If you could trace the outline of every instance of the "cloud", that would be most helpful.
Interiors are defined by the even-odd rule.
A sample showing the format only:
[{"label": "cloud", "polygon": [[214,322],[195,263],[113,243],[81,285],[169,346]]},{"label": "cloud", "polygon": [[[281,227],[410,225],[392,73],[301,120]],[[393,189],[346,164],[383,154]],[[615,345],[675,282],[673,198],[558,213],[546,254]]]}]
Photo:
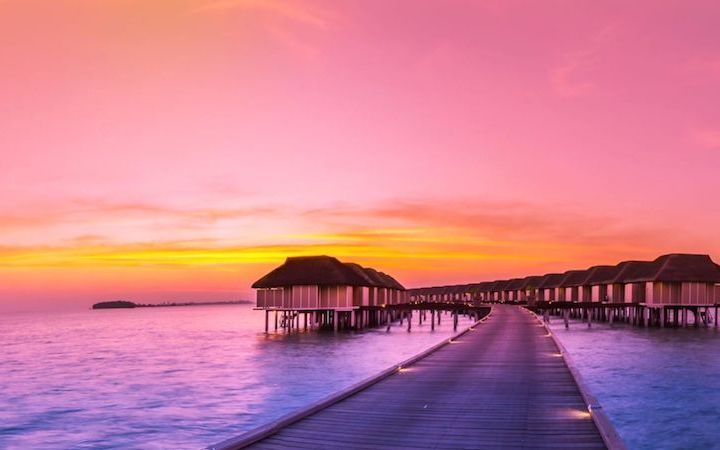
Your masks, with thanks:
[{"label": "cloud", "polygon": [[[15,269],[86,267],[167,267],[184,270],[200,267],[237,268],[245,265],[276,264],[288,256],[331,254],[346,260],[395,268],[406,274],[434,271],[441,273],[493,272],[514,273],[539,272],[600,263],[610,263],[629,258],[655,257],[661,252],[687,248],[681,238],[660,226],[631,224],[619,217],[526,202],[496,202],[473,200],[416,200],[390,201],[367,206],[337,205],[301,210],[288,207],[183,209],[139,203],[114,203],[101,200],[73,202],[84,215],[73,217],[72,221],[87,220],[97,214],[95,221],[111,222],[128,214],[145,220],[133,222],[132,232],[111,227],[92,227],[80,234],[76,225],[69,227],[77,233],[71,238],[47,240],[42,244],[22,245],[7,243],[0,251],[0,266]],[[252,234],[246,226],[231,226],[219,233],[216,221],[245,218],[254,225]],[[157,221],[149,218],[169,218],[156,234]],[[33,234],[53,235],[39,227]],[[193,234],[183,232],[193,227]]]},{"label": "cloud", "polygon": [[314,59],[318,53],[318,49],[311,41],[307,31],[325,31],[330,27],[331,21],[337,19],[329,11],[313,6],[292,1],[274,0],[213,0],[203,2],[190,12],[194,14],[208,14],[216,12],[226,14],[236,12],[248,15],[252,14],[252,21],[263,29],[272,39],[291,51],[295,55],[305,59]]},{"label": "cloud", "polygon": [[301,2],[276,0],[211,0],[202,2],[203,3],[193,9],[194,13],[221,11],[225,12],[233,10],[267,13],[294,22],[319,28],[326,28],[328,25],[328,12],[305,5],[299,4]]},{"label": "cloud", "polygon": [[573,97],[585,95],[593,92],[596,88],[596,83],[590,78],[595,67],[599,62],[603,50],[616,38],[619,27],[617,23],[612,23],[591,35],[588,43],[585,47],[566,52],[561,57],[561,62],[550,70],[550,82],[555,92],[562,96]]}]

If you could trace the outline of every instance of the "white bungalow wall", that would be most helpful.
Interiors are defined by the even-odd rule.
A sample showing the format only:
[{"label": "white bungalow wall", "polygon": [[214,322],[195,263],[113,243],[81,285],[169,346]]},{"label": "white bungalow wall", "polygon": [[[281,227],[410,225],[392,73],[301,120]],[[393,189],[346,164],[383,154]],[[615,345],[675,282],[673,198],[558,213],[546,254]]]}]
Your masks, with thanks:
[{"label": "white bungalow wall", "polygon": [[690,282],[677,283],[661,282],[648,282],[646,285],[646,303],[651,304],[697,305],[704,305],[715,304],[715,287],[713,283]]},{"label": "white bungalow wall", "polygon": [[302,285],[298,286],[292,286],[292,290],[290,298],[286,298],[283,302],[283,308],[304,309],[316,309],[321,307],[319,299],[320,295],[319,293],[320,289],[317,285]]},{"label": "white bungalow wall", "polygon": [[347,308],[352,306],[353,296],[353,292],[352,287],[346,286],[323,286],[320,290],[320,306],[323,308]]},{"label": "white bungalow wall", "polygon": [[591,288],[590,301],[595,302],[605,301],[607,296],[609,301],[610,299],[608,295],[607,285],[593,285]]},{"label": "white bungalow wall", "polygon": [[637,303],[641,303],[645,302],[645,298],[646,292],[645,283],[629,283],[625,284],[624,291],[624,295],[625,301],[629,303],[633,302]]}]

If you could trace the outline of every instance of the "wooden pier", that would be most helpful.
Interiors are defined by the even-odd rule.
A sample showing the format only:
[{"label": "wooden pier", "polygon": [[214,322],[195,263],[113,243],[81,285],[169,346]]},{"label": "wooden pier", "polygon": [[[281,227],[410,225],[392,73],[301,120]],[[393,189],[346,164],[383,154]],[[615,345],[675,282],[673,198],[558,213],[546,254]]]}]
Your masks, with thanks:
[{"label": "wooden pier", "polygon": [[251,447],[262,449],[305,448],[312,449],[331,448],[375,449],[384,448],[423,448],[444,449],[467,448],[536,448],[559,449],[624,448],[607,421],[598,422],[589,410],[587,401],[551,335],[534,314],[519,306],[494,305],[492,314],[465,333],[414,362],[368,382],[352,391],[324,401],[239,437],[225,441],[210,448],[227,450]]}]

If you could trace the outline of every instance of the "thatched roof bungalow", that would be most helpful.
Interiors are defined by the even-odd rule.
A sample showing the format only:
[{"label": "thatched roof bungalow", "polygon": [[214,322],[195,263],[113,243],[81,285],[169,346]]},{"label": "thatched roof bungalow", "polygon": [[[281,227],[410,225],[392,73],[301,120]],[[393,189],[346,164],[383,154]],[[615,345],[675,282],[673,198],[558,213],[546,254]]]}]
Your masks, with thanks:
[{"label": "thatched roof bungalow", "polygon": [[257,307],[264,308],[299,310],[338,309],[385,304],[385,299],[390,291],[390,297],[402,298],[396,291],[405,291],[404,287],[393,278],[369,268],[364,268],[354,263],[343,263],[332,256],[318,256],[288,257],[284,263],[255,282],[252,287],[257,289]]}]

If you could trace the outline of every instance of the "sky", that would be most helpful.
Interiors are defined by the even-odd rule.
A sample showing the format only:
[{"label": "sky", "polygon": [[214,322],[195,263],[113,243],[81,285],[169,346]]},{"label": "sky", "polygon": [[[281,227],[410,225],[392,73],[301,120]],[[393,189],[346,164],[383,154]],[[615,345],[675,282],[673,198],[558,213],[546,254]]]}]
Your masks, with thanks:
[{"label": "sky", "polygon": [[0,0],[0,311],[78,309],[102,300],[127,299],[146,302],[254,299],[250,284],[288,256],[325,254],[386,270],[408,287],[490,280],[616,263],[624,259],[651,259],[668,252],[707,253],[720,262],[720,27],[719,1],[674,1],[354,0]]}]

